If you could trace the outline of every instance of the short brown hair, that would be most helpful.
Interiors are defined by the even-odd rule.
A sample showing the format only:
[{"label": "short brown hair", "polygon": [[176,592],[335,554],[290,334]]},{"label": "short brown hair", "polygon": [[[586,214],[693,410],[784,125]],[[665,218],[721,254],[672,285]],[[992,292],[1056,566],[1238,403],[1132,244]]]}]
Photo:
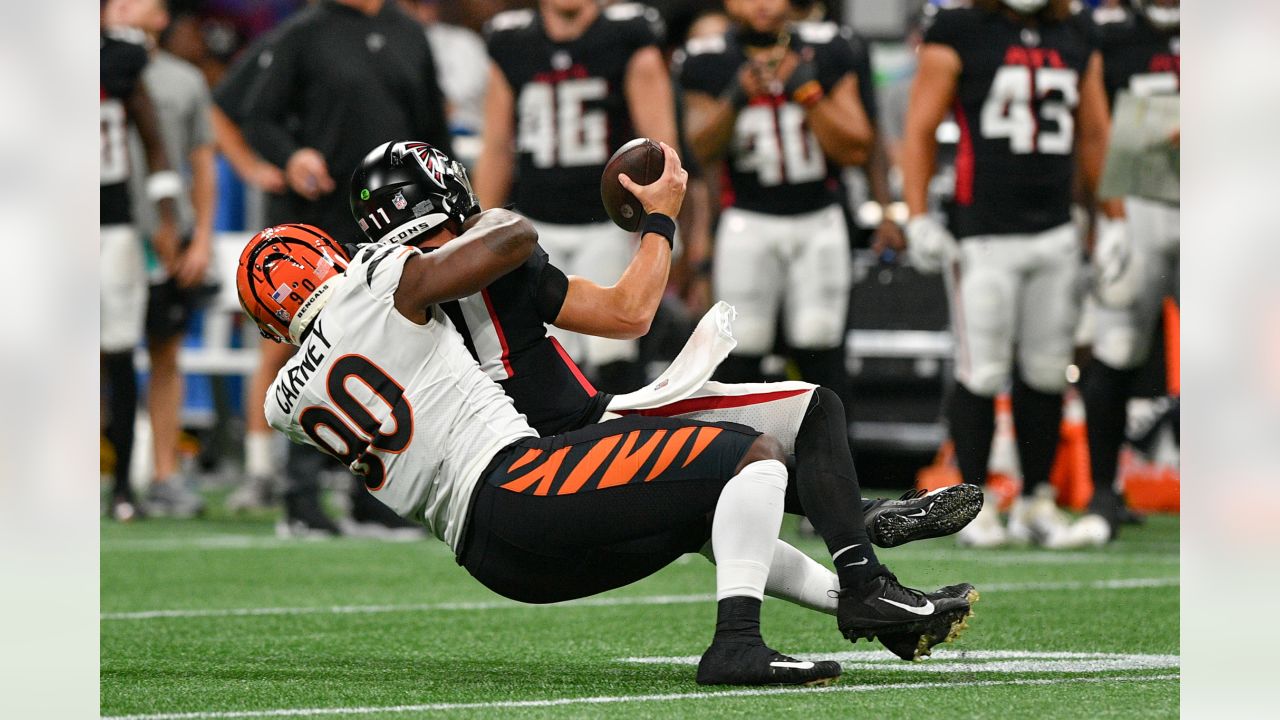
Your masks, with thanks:
[{"label": "short brown hair", "polygon": [[[1071,14],[1071,0],[1049,0],[1046,6],[1040,10],[1036,17],[1044,20],[1061,21],[1068,19]],[[1000,0],[973,0],[973,6],[988,12],[995,12],[1007,6]]]}]

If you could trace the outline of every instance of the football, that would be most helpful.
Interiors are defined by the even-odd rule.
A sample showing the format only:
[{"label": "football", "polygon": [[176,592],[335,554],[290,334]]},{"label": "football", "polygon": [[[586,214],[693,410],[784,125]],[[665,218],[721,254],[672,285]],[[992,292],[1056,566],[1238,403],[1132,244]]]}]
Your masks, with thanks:
[{"label": "football", "polygon": [[658,143],[647,138],[637,138],[621,146],[607,162],[601,180],[601,197],[603,205],[611,220],[627,232],[637,232],[643,219],[644,212],[639,200],[619,183],[618,174],[626,173],[635,183],[646,185],[655,182],[662,174],[665,160],[663,150]]}]

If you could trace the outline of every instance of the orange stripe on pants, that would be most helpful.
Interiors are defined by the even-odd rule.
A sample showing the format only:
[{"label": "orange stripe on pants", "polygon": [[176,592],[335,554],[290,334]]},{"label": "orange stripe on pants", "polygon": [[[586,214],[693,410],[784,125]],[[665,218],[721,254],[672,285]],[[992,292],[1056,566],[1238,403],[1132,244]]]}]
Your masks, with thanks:
[{"label": "orange stripe on pants", "polygon": [[655,465],[646,478],[645,482],[653,480],[668,468],[696,428],[692,427],[683,427],[673,432],[663,448]]},{"label": "orange stripe on pants", "polygon": [[660,429],[635,453],[631,452],[641,432],[635,431],[630,432],[618,454],[607,469],[597,485],[599,489],[627,484],[635,477],[641,467],[648,459],[659,445],[666,433],[666,429]]},{"label": "orange stripe on pants", "polygon": [[554,452],[540,466],[526,474],[501,486],[504,489],[519,493],[523,492],[536,483],[540,483],[533,494],[540,495],[547,495],[552,482],[559,471],[564,459],[571,447],[564,447]]}]

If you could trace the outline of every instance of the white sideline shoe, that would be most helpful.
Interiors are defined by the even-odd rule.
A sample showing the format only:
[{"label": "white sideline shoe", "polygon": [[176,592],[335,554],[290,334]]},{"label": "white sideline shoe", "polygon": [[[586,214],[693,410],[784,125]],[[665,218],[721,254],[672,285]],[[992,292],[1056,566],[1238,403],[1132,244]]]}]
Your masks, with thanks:
[{"label": "white sideline shoe", "polygon": [[1105,518],[1096,514],[1087,514],[1068,526],[1062,533],[1045,543],[1045,547],[1052,549],[1073,549],[1091,547],[1101,547],[1107,544],[1111,538],[1111,527]]},{"label": "white sideline shoe", "polygon": [[957,544],[962,547],[983,548],[994,548],[1004,546],[1008,541],[1008,536],[1004,527],[1001,522],[997,508],[998,500],[992,493],[985,493],[984,502],[982,508],[975,518],[967,525],[956,533]]}]

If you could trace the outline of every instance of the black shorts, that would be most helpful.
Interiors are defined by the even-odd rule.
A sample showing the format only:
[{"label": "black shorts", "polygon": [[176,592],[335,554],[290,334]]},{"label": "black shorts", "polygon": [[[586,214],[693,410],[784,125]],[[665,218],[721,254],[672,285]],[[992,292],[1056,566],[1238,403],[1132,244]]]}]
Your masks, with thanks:
[{"label": "black shorts", "polygon": [[481,584],[506,597],[526,603],[551,603],[588,596],[629,584],[654,573],[683,554],[698,551],[710,536],[710,519],[722,490],[759,433],[734,423],[710,423],[655,417],[628,417],[545,438],[528,438],[498,453],[478,485],[459,561]]},{"label": "black shorts", "polygon": [[[219,290],[218,286],[204,283],[188,288],[179,287],[175,279],[169,278],[159,283],[150,284],[145,320],[145,331],[148,339],[163,341],[184,333],[196,311],[208,305]],[[190,242],[190,237],[182,239],[180,247],[184,250]]]}]

